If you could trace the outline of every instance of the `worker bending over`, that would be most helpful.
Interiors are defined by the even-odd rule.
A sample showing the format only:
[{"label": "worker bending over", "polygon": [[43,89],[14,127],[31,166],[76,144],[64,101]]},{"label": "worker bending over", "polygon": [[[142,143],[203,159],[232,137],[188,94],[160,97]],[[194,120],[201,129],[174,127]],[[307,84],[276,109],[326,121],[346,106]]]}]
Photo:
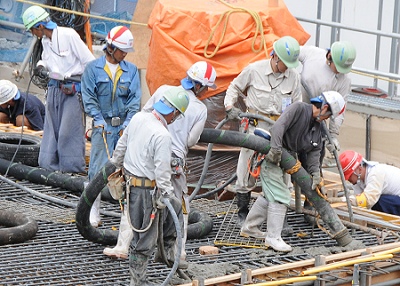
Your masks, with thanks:
[{"label": "worker bending over", "polygon": [[390,165],[365,160],[362,155],[352,150],[345,151],[339,156],[345,179],[353,184],[354,194],[349,197],[352,205],[396,215],[400,215],[400,169]]},{"label": "worker bending over", "polygon": [[[343,113],[345,109],[345,102],[342,96],[338,93],[334,91],[323,92],[320,96],[311,99],[311,104],[302,102],[297,102],[290,105],[275,123],[271,129],[270,149],[261,165],[261,171],[260,175],[262,184],[263,193],[257,199],[253,205],[243,225],[242,229],[246,229],[249,235],[255,237],[259,237],[265,233],[265,245],[271,247],[277,251],[290,252],[293,248],[284,242],[281,237],[281,233],[287,208],[290,205],[291,195],[286,182],[284,179],[285,172],[280,166],[282,150],[284,149],[294,156],[297,156],[302,166],[310,175],[312,179],[312,190],[315,190],[321,184],[320,154],[323,147],[322,129],[321,122],[331,116],[336,117]],[[266,233],[261,232],[260,227],[265,220],[267,221],[267,229]]]},{"label": "worker bending over", "polygon": [[23,126],[32,130],[37,130],[35,131],[43,130],[44,119],[45,115],[45,106],[36,96],[20,92],[15,84],[7,80],[0,80],[0,123],[11,123],[15,126]]}]

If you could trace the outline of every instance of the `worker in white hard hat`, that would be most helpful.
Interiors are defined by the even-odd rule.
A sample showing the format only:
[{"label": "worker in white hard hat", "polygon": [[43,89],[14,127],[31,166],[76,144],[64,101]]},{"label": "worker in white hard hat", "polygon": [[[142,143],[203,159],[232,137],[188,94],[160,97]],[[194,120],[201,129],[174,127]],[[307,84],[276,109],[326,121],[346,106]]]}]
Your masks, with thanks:
[{"label": "worker in white hard hat", "polygon": [[[348,95],[351,91],[351,80],[348,75],[356,58],[356,50],[353,44],[347,41],[335,41],[329,49],[325,49],[313,46],[304,46],[300,47],[300,54],[298,59],[302,65],[301,75],[302,89],[302,97],[304,102],[310,102],[310,98],[316,97],[324,91],[329,90],[339,92],[346,101]],[[327,144],[328,150],[333,151],[334,147],[338,152],[340,149],[340,144],[338,138],[340,128],[344,120],[344,114],[333,120],[329,120],[329,130],[332,141],[332,145]]]},{"label": "worker in white hard hat", "polygon": [[358,152],[352,150],[348,150],[340,154],[339,158],[343,171],[345,179],[353,184],[354,194],[349,196],[352,205],[366,208],[395,215],[400,215],[400,168],[393,166],[373,161],[368,161]]},{"label": "worker in white hard hat", "polygon": [[[181,87],[171,87],[163,92],[163,98],[155,103],[151,112],[141,111],[135,114],[126,128],[118,142],[110,162],[115,164],[117,168],[123,168],[129,190],[126,194],[127,198],[128,218],[133,236],[130,246],[129,261],[130,285],[135,286],[149,285],[146,278],[148,262],[154,251],[160,236],[159,229],[162,229],[164,246],[166,253],[173,253],[176,239],[176,229],[170,212],[166,210],[165,200],[169,200],[177,216],[181,216],[182,208],[181,200],[175,196],[171,180],[172,171],[170,166],[172,149],[172,138],[167,126],[185,114],[189,103],[189,98],[186,91]],[[162,221],[158,218],[162,212]]]},{"label": "worker in white hard hat", "polygon": [[36,96],[19,91],[15,84],[8,80],[0,80],[0,123],[11,123],[15,126],[23,126],[32,130],[38,131],[43,129],[45,113],[45,106]]},{"label": "worker in white hard hat", "polygon": [[85,118],[81,102],[80,89],[80,83],[68,80],[70,76],[81,76],[87,63],[95,59],[93,55],[77,33],[73,28],[57,26],[55,22],[51,21],[49,13],[41,7],[34,5],[26,9],[22,15],[22,19],[27,31],[31,31],[33,35],[40,39],[43,50],[41,57],[33,71],[34,76],[44,77],[49,74],[60,74],[64,78],[50,79],[48,83],[45,120],[43,132],[43,136],[38,158],[39,166],[48,170],[72,173],[80,173],[85,172],[86,165],[85,158]]},{"label": "worker in white hard hat", "polygon": [[[334,91],[326,91],[317,97],[310,99],[311,103],[297,102],[292,104],[286,109],[275,123],[270,130],[271,136],[270,145],[270,149],[261,165],[261,171],[260,175],[262,184],[262,195],[257,198],[250,211],[243,225],[248,231],[256,236],[256,233],[265,234],[265,245],[271,247],[277,251],[290,252],[293,248],[284,242],[281,235],[287,208],[290,204],[291,195],[287,183],[284,179],[285,172],[280,166],[282,150],[284,149],[293,154],[297,155],[301,164],[312,177],[312,190],[322,186],[320,161],[321,150],[323,147],[321,122],[331,116],[336,117],[343,113],[345,109],[345,102],[342,96],[338,93]],[[265,220],[267,221],[267,228],[266,232],[261,232],[260,227]]]},{"label": "worker in white hard hat", "polygon": [[[185,249],[187,234],[188,219],[190,208],[186,177],[187,168],[185,160],[190,147],[194,146],[198,141],[203,130],[207,117],[207,109],[205,105],[199,98],[205,94],[209,88],[215,89],[216,72],[213,66],[205,61],[198,61],[191,66],[186,72],[186,76],[181,81],[181,87],[186,90],[190,100],[185,116],[173,123],[168,125],[168,129],[172,137],[172,157],[171,166],[173,174],[171,178],[174,189],[175,197],[182,199],[182,217],[183,223],[181,256],[178,268],[183,269],[188,268],[188,264],[186,260],[186,253]],[[105,248],[103,253],[112,257],[125,258],[127,255],[132,234],[125,214],[122,214],[121,218],[117,245],[113,248]],[[172,87],[171,85],[163,85],[159,87],[142,108],[145,111],[152,111],[154,104],[164,96],[164,92]],[[169,260],[173,262],[173,258],[171,254],[167,254]]]},{"label": "worker in white hard hat", "polygon": [[[140,85],[139,71],[136,65],[124,60],[128,52],[133,52],[133,36],[130,30],[125,26],[116,26],[110,30],[107,35],[104,50],[105,55],[89,63],[86,67],[82,76],[82,100],[86,114],[93,119],[92,123],[91,146],[90,159],[88,173],[89,180],[91,180],[110,158],[119,138],[123,131],[129,123],[134,114],[139,111],[142,93]],[[96,228],[101,222],[100,212],[101,192],[92,207],[90,214],[90,223]]]},{"label": "worker in white hard hat", "polygon": [[[238,114],[243,111],[235,106],[240,96],[245,96],[246,109],[242,112],[254,113],[267,117],[275,121],[290,104],[301,100],[300,77],[299,73],[295,69],[299,64],[298,59],[300,48],[298,41],[292,37],[288,36],[284,36],[273,43],[273,51],[270,59],[261,60],[250,64],[233,80],[227,89],[224,104],[228,119],[239,120]],[[245,148],[241,148],[236,171],[237,179],[234,188],[236,195],[238,210],[238,223],[242,224],[247,215],[251,192],[256,186],[256,179],[249,173],[248,162],[255,151]],[[253,134],[256,127],[261,128],[268,131],[271,127],[271,123],[260,120],[243,118],[249,123],[244,123],[245,129],[249,134]]]}]

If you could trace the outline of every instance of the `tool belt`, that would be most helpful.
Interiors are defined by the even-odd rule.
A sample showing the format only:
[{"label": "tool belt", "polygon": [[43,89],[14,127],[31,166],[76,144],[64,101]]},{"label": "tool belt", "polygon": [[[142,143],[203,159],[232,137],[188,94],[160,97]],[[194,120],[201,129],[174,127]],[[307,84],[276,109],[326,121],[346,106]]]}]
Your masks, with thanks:
[{"label": "tool belt", "polygon": [[131,176],[128,180],[130,186],[135,187],[147,188],[151,189],[155,187],[156,185],[156,181],[154,180],[149,180],[148,178],[142,177]]},{"label": "tool belt", "polygon": [[[276,115],[264,113],[251,108],[247,108],[246,111],[248,113],[258,114],[269,118],[274,121],[276,121],[280,116],[281,115]],[[249,123],[253,125],[253,126],[257,126],[257,119],[251,118],[250,116],[249,121]]]}]

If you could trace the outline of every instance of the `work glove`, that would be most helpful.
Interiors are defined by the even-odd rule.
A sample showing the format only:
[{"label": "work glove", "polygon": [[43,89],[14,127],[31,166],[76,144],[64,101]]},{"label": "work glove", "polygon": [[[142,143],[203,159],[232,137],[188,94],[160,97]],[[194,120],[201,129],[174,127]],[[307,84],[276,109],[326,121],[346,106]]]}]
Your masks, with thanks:
[{"label": "work glove", "polygon": [[318,187],[322,193],[324,190],[324,189],[321,178],[320,172],[315,172],[313,173],[312,174],[312,190],[314,190]]},{"label": "work glove", "polygon": [[174,205],[178,206],[182,204],[176,197],[174,194],[164,193],[163,195],[159,196],[159,197],[156,202],[158,210],[159,209],[163,209],[166,207],[165,200],[169,200],[172,205],[174,206]]},{"label": "work glove", "polygon": [[228,119],[233,120],[238,120],[239,118],[239,114],[243,112],[238,108],[234,107],[231,108],[227,110],[226,111],[226,115]]},{"label": "work glove", "polygon": [[336,149],[336,151],[340,151],[340,144],[335,134],[333,137],[331,134],[331,142],[328,141],[328,144],[327,142],[326,147],[330,153],[333,153]]},{"label": "work glove", "polygon": [[276,148],[270,148],[269,152],[266,154],[265,159],[269,162],[276,165],[280,165],[279,164],[281,160],[281,156],[282,152],[280,149]]},{"label": "work glove", "polygon": [[40,65],[36,67],[33,70],[33,75],[37,76],[44,79],[45,78],[47,77],[41,72],[45,71],[47,70],[43,67],[45,66]]}]

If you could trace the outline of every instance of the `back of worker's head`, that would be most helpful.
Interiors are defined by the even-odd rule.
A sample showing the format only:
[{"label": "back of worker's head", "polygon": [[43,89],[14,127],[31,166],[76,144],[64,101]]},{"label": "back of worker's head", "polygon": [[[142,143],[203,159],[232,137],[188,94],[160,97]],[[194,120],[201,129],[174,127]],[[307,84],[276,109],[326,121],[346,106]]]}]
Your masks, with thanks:
[{"label": "back of worker's head", "polygon": [[186,72],[187,76],[181,80],[181,84],[184,89],[189,90],[194,89],[196,84],[201,84],[200,91],[194,91],[197,95],[201,91],[208,87],[214,89],[216,88],[215,82],[216,78],[216,71],[212,65],[205,61],[198,61],[191,66]]},{"label": "back of worker's head", "polygon": [[106,43],[106,47],[104,48],[108,47],[112,49],[113,50],[116,48],[126,53],[134,51],[133,44],[134,39],[132,34],[130,30],[125,26],[116,26],[109,31],[105,39]]},{"label": "back of worker's head", "polygon": [[341,94],[335,91],[325,91],[320,95],[316,97],[310,99],[310,102],[315,105],[319,108],[321,108],[326,104],[328,104],[331,112],[332,112],[332,117],[336,117],[344,113],[346,106],[345,100]]},{"label": "back of worker's head", "polygon": [[167,115],[177,110],[183,115],[187,108],[189,104],[189,98],[187,92],[181,87],[172,87],[164,91],[163,97],[152,106],[158,112],[163,115]]},{"label": "back of worker's head", "polygon": [[347,181],[350,177],[355,171],[362,163],[363,159],[362,155],[357,152],[351,150],[347,150],[340,154],[339,159],[343,172],[345,178]]},{"label": "back of worker's head", "polygon": [[[351,70],[356,57],[356,50],[354,46],[351,42],[345,41],[337,41],[332,44],[330,50],[330,58],[327,59],[331,61],[335,64],[335,66],[337,71],[344,74],[349,73]],[[329,56],[329,51],[328,54]]]},{"label": "back of worker's head", "polygon": [[19,91],[16,85],[13,83],[7,80],[0,80],[0,104],[3,104],[11,100],[12,99],[19,99],[20,95]]},{"label": "back of worker's head", "polygon": [[35,6],[31,6],[25,10],[22,17],[24,25],[27,31],[28,31],[32,28],[37,28],[41,25],[42,25],[47,29],[52,30],[56,28],[58,26],[52,21],[51,20],[49,14],[46,10],[39,6],[33,5]]},{"label": "back of worker's head", "polygon": [[284,63],[287,68],[296,68],[299,64],[298,57],[300,52],[300,48],[299,44],[297,40],[290,36],[284,36],[273,43],[273,53],[271,54],[275,53],[283,63]]}]

